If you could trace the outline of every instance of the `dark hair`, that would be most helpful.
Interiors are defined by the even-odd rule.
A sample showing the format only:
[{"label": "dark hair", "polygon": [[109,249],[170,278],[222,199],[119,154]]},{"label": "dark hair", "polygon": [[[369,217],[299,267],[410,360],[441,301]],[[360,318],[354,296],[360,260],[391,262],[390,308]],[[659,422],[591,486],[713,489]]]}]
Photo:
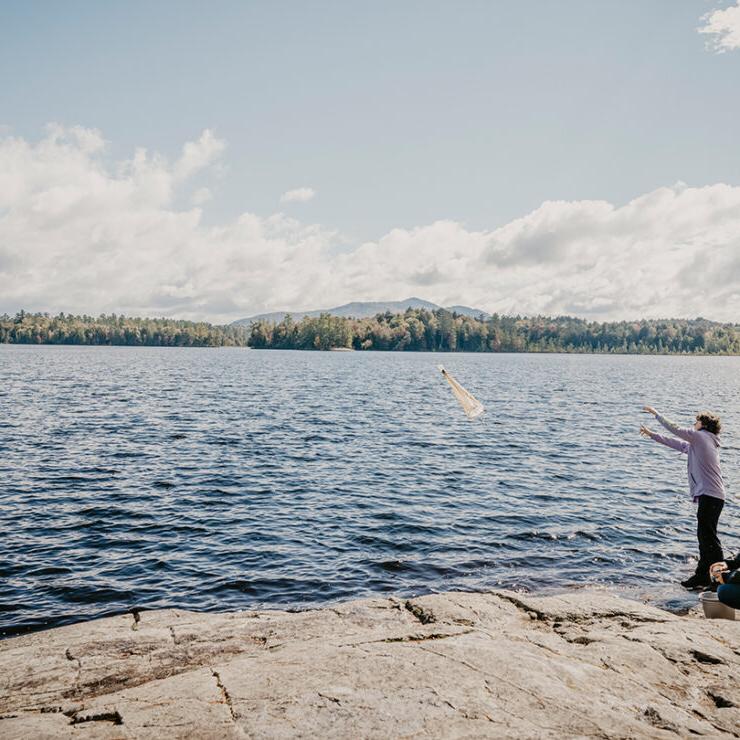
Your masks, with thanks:
[{"label": "dark hair", "polygon": [[708,412],[701,412],[695,418],[702,424],[702,428],[716,435],[720,434],[721,428],[720,417]]}]

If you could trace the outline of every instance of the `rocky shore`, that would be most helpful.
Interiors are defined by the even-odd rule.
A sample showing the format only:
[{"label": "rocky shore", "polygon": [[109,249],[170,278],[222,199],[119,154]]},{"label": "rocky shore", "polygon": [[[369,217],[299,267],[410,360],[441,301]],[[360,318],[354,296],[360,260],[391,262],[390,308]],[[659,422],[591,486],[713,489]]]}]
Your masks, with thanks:
[{"label": "rocky shore", "polygon": [[269,611],[207,614],[173,610],[144,612],[64,627],[0,642],[0,738],[81,738],[482,737],[551,738],[574,737],[672,738],[679,736],[740,737],[740,623],[676,615],[603,592],[573,592],[563,596],[539,597],[500,591],[485,594],[452,592],[411,599],[367,599],[305,612]]}]

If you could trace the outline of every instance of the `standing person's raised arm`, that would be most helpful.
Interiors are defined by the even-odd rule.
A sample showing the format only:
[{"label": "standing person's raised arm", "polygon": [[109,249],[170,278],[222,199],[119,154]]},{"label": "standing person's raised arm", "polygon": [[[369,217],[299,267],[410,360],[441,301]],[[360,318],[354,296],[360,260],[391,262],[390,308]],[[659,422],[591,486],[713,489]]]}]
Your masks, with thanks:
[{"label": "standing person's raised arm", "polygon": [[696,430],[691,428],[683,428],[667,419],[658,412],[652,406],[646,406],[642,409],[647,413],[652,414],[661,425],[674,435],[690,443],[695,435],[697,434]]},{"label": "standing person's raised arm", "polygon": [[681,440],[663,436],[654,432],[643,425],[640,429],[640,434],[684,454],[688,454],[689,448],[689,443]]}]

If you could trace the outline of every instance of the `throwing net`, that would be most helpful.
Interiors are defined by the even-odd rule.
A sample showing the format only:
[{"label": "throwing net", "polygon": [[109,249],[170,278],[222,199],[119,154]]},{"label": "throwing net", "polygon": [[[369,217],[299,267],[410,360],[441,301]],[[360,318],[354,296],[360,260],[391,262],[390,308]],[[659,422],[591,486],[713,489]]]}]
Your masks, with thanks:
[{"label": "throwing net", "polygon": [[459,383],[441,364],[438,368],[451,387],[454,395],[462,407],[466,415],[470,419],[474,419],[484,412],[484,407],[477,399],[464,388]]}]

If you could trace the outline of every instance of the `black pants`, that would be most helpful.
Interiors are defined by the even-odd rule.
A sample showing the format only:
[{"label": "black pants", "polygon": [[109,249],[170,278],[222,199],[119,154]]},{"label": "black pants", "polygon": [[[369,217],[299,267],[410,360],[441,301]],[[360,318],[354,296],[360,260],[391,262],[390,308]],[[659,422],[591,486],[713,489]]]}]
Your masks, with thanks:
[{"label": "black pants", "polygon": [[700,556],[696,571],[697,576],[708,579],[708,569],[714,563],[724,560],[722,547],[717,534],[717,528],[719,517],[724,505],[724,500],[702,494],[698,499],[697,514],[697,534]]}]

